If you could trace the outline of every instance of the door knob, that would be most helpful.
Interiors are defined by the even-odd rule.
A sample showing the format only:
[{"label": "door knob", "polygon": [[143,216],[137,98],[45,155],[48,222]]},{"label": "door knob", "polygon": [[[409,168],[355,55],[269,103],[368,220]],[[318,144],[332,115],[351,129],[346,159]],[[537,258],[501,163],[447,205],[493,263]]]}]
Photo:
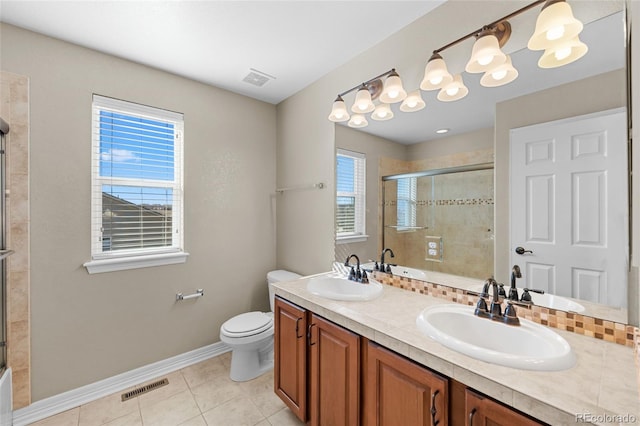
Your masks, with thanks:
[{"label": "door knob", "polygon": [[531,250],[527,250],[522,247],[517,247],[515,250],[516,253],[520,255],[522,255],[526,253],[533,253],[533,251]]}]

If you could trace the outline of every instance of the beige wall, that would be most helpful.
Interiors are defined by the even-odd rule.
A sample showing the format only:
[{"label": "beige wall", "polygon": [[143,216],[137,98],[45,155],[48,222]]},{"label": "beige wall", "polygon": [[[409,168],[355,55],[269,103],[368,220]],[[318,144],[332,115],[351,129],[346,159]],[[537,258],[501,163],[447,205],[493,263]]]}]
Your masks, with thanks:
[{"label": "beige wall", "polygon": [[510,273],[509,212],[509,135],[510,129],[621,107],[626,105],[625,70],[618,70],[554,88],[506,101],[496,105],[495,155],[496,179],[495,192],[495,265],[496,279],[500,282],[507,282]]},{"label": "beige wall", "polygon": [[[219,341],[219,326],[231,316],[254,309],[269,309],[265,274],[276,266],[273,204],[276,179],[276,110],[274,106],[4,24],[0,28],[2,70],[27,76],[30,84],[31,291],[32,393],[34,401]],[[94,93],[181,112],[185,115],[185,246],[190,255],[185,264],[91,275],[81,265],[90,258],[90,218],[91,98]],[[205,296],[197,300],[175,303],[176,292],[192,293],[197,288],[204,288]]]},{"label": "beige wall", "polygon": [[340,125],[335,126],[335,141],[336,147],[366,154],[366,186],[367,190],[366,207],[366,230],[368,237],[367,242],[336,244],[335,253],[336,260],[344,261],[349,254],[356,253],[363,263],[371,259],[379,259],[382,250],[381,243],[381,235],[379,227],[381,220],[381,202],[380,179],[380,162],[382,158],[394,158],[400,160],[406,160],[406,146],[386,139],[375,136]]},{"label": "beige wall", "polygon": [[[490,127],[469,132],[462,134],[445,137],[441,137],[420,143],[407,146],[407,158],[414,161],[436,157],[441,157],[464,152],[471,152],[485,150],[493,150],[494,144],[494,128]],[[455,157],[456,164],[451,165],[470,164],[474,164],[471,162],[466,162],[463,158]]]}]

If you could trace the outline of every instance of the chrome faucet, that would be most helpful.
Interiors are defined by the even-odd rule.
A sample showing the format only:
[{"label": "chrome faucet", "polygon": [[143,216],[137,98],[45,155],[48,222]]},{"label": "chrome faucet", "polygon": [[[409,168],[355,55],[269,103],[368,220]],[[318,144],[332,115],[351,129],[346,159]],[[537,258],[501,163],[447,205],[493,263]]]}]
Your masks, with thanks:
[{"label": "chrome faucet", "polygon": [[395,256],[393,252],[390,248],[385,248],[382,252],[379,266],[377,270],[381,271],[382,272],[391,273],[391,264],[387,264],[385,268],[384,259],[385,255],[388,251],[390,254],[391,258],[394,258]]},{"label": "chrome faucet", "polygon": [[[360,261],[358,256],[354,254],[350,254],[347,258],[344,265],[348,267],[351,266],[348,278],[350,280],[365,284],[369,282],[366,271],[360,269]],[[356,268],[350,265],[351,258],[355,258],[357,262]]]}]

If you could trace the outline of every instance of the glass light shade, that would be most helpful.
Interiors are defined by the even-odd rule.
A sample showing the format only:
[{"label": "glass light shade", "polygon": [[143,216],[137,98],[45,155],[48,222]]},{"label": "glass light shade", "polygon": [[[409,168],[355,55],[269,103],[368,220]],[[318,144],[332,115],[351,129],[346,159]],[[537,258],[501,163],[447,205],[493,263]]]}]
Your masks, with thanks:
[{"label": "glass light shade", "polygon": [[342,97],[338,96],[338,98],[334,101],[332,109],[328,119],[333,122],[342,122],[347,121],[350,117],[345,104]]},{"label": "glass light shade", "polygon": [[411,112],[418,111],[424,108],[426,104],[425,103],[421,96],[420,90],[416,90],[409,93],[400,106],[400,110],[403,112]]},{"label": "glass light shade", "polygon": [[448,72],[447,67],[445,62],[439,54],[434,54],[429,60],[425,68],[425,75],[420,85],[420,89],[425,90],[433,90],[440,89],[453,81],[452,75]]},{"label": "glass light shade", "polygon": [[538,16],[534,33],[529,40],[527,47],[531,50],[545,50],[550,48],[554,43],[564,41],[570,40],[579,35],[583,28],[583,24],[573,16],[572,10],[570,5],[564,1],[561,1],[544,7]]},{"label": "glass light shade", "polygon": [[497,37],[490,33],[477,39],[473,47],[471,57],[464,70],[470,73],[479,73],[488,71],[506,62],[506,55],[501,51]]},{"label": "glass light shade", "polygon": [[393,72],[393,73],[389,75],[385,81],[383,90],[379,98],[381,102],[386,103],[395,103],[400,102],[406,98],[407,94],[403,87],[401,79],[397,73]]},{"label": "glass light shade", "polygon": [[577,60],[586,54],[588,50],[588,46],[579,40],[579,36],[564,42],[554,44],[553,46],[546,50],[538,62],[538,66],[541,68],[553,68],[562,66],[568,64]]},{"label": "glass light shade", "polygon": [[468,88],[464,84],[461,74],[457,74],[454,78],[453,82],[441,89],[437,96],[437,99],[444,102],[455,101],[464,98],[468,93]]},{"label": "glass light shade", "polygon": [[485,87],[496,87],[504,85],[513,81],[518,77],[518,72],[512,65],[511,57],[508,54],[506,62],[498,66],[492,70],[485,72],[479,83]]},{"label": "glass light shade", "polygon": [[353,115],[349,121],[348,124],[349,127],[358,128],[367,127],[368,123],[365,116],[362,114],[353,114]]},{"label": "glass light shade", "polygon": [[394,114],[390,107],[390,105],[385,103],[381,103],[377,105],[374,111],[371,115],[371,119],[378,121],[385,121],[393,118]]},{"label": "glass light shade", "polygon": [[360,88],[356,95],[355,101],[351,108],[354,113],[364,114],[372,111],[376,108],[372,101],[370,91],[365,87]]}]

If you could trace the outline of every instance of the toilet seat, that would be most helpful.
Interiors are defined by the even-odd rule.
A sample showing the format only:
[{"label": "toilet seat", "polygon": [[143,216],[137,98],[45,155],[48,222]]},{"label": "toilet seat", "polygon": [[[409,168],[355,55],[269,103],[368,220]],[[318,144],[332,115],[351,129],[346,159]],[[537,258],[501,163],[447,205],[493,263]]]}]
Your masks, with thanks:
[{"label": "toilet seat", "polygon": [[273,324],[273,316],[258,311],[254,311],[238,315],[226,321],[221,328],[223,332],[227,337],[238,338],[246,337],[256,335],[272,328]]}]

